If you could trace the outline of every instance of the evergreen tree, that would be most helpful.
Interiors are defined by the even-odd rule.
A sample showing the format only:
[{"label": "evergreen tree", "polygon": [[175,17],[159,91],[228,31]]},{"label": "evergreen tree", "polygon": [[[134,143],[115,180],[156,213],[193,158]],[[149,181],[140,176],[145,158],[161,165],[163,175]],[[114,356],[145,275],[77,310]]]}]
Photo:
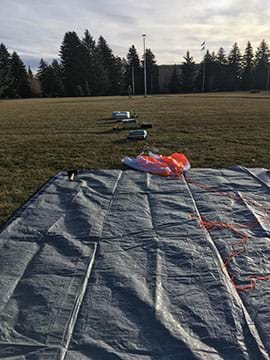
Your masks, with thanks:
[{"label": "evergreen tree", "polygon": [[41,60],[38,72],[38,77],[40,81],[42,90],[42,95],[46,97],[57,97],[64,96],[64,86],[62,80],[62,67],[58,62],[57,60],[53,60],[51,65],[48,65],[42,58]]},{"label": "evergreen tree", "polygon": [[[106,95],[119,95],[121,91],[121,81],[122,77],[121,70],[122,69],[121,65],[121,61],[119,61],[119,58],[115,57],[111,49],[104,38],[100,35],[98,42],[97,49],[99,62],[103,65],[103,69],[104,93]],[[107,76],[107,82],[105,80]]]},{"label": "evergreen tree", "polygon": [[41,59],[37,74],[37,77],[39,80],[41,88],[41,94],[43,97],[47,97],[51,96],[50,85],[50,78],[48,77],[49,67],[47,63],[42,59]]},{"label": "evergreen tree", "polygon": [[218,70],[217,57],[215,53],[216,52],[212,52],[209,67],[209,88],[210,91],[217,91],[218,89],[218,76],[219,78]]},{"label": "evergreen tree", "polygon": [[28,70],[27,71],[28,75],[28,79],[30,88],[30,91],[31,97],[35,97],[34,90],[33,81],[34,83],[34,76],[32,71],[30,67],[31,66],[28,66]]},{"label": "evergreen tree", "polygon": [[15,52],[14,51],[11,57],[11,69],[13,88],[15,89],[16,97],[25,98],[27,98],[31,96],[31,92],[30,85],[26,68],[19,55]]},{"label": "evergreen tree", "polygon": [[11,65],[11,60],[10,55],[6,47],[2,42],[0,45],[0,98],[5,98],[14,96],[14,94],[12,91],[12,86]]},{"label": "evergreen tree", "polygon": [[99,75],[102,70],[98,60],[96,44],[95,41],[88,30],[86,28],[82,42],[83,45],[86,49],[86,61],[87,77],[85,82],[84,89],[85,95],[94,95],[98,94],[99,79]]},{"label": "evergreen tree", "polygon": [[28,66],[28,75],[29,79],[32,79],[33,77],[33,73],[30,66]]},{"label": "evergreen tree", "polygon": [[48,64],[42,59],[44,58],[41,58],[40,63],[37,74],[39,78],[42,78],[42,75],[46,70],[48,66]]},{"label": "evergreen tree", "polygon": [[184,56],[184,60],[185,60],[183,63],[182,70],[181,87],[182,91],[187,92],[193,92],[194,86],[195,67],[195,63],[192,56],[190,56],[190,53],[188,49],[186,56]]},{"label": "evergreen tree", "polygon": [[[82,89],[84,85],[87,78],[88,74],[87,62],[88,56],[86,48],[82,43],[79,38],[75,31],[71,32],[67,32],[64,37],[60,50],[60,56],[63,69],[63,81],[65,89],[66,96],[76,96],[79,92],[81,95],[83,91]],[[80,92],[77,91],[80,86]]]},{"label": "evergreen tree", "polygon": [[269,62],[270,54],[268,45],[264,39],[260,44],[257,50],[255,57],[255,88],[265,90],[268,82],[267,78],[269,75]]},{"label": "evergreen tree", "polygon": [[88,29],[86,29],[84,35],[83,40],[82,38],[82,43],[86,48],[88,51],[89,56],[90,54],[90,62],[92,61],[96,54],[96,43],[92,36],[91,35]]},{"label": "evergreen tree", "polygon": [[52,62],[51,67],[51,71],[53,80],[52,87],[52,96],[55,97],[59,97],[64,96],[65,91],[64,90],[64,85],[62,80],[63,76],[63,69],[61,65],[55,58]]},{"label": "evergreen tree", "polygon": [[242,70],[242,88],[245,90],[249,90],[253,87],[254,79],[254,55],[252,46],[250,42],[248,41],[243,57]]},{"label": "evergreen tree", "polygon": [[116,57],[115,55],[111,73],[111,94],[114,95],[119,95],[121,94],[121,90],[122,72],[122,62],[120,57]]},{"label": "evergreen tree", "polygon": [[134,45],[132,45],[129,49],[127,56],[127,59],[125,73],[126,88],[127,90],[128,86],[133,86],[132,82],[132,78],[134,75],[134,93],[137,94],[141,94],[143,91],[143,74],[140,62],[140,59],[136,49]]},{"label": "evergreen tree", "polygon": [[128,65],[127,60],[124,58],[122,58],[121,61],[121,91],[121,95],[126,95],[128,90],[128,87],[126,79],[126,72]]},{"label": "evergreen tree", "polygon": [[227,60],[224,48],[220,47],[216,56],[216,61],[221,65],[225,65],[227,64]]},{"label": "evergreen tree", "polygon": [[229,79],[230,83],[229,88],[231,90],[236,90],[240,89],[242,67],[241,69],[242,58],[239,47],[238,47],[237,43],[235,43],[228,57],[228,61]]},{"label": "evergreen tree", "polygon": [[100,70],[99,77],[99,94],[97,95],[111,95],[112,86],[111,79],[111,73],[114,61],[112,50],[109,47],[105,39],[101,36],[100,36],[98,40],[97,49],[97,56],[96,58],[99,65],[99,72]]},{"label": "evergreen tree", "polygon": [[180,80],[177,71],[177,67],[175,63],[171,77],[171,79],[169,85],[169,91],[174,94],[179,93],[180,87]]},{"label": "evergreen tree", "polygon": [[147,80],[147,91],[149,94],[153,94],[158,93],[159,82],[158,75],[158,68],[156,64],[155,56],[151,50],[152,49],[146,49],[146,54],[145,52],[146,58]]},{"label": "evergreen tree", "polygon": [[225,50],[221,47],[218,51],[215,60],[216,65],[215,70],[215,88],[220,91],[224,91],[228,89],[229,86],[228,81],[228,62],[226,57]]}]

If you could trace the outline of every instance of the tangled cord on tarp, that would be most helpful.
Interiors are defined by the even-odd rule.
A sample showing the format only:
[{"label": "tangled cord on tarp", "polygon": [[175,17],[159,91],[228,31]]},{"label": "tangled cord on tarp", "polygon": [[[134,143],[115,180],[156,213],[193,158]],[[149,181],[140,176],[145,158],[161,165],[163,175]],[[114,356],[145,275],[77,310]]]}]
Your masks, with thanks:
[{"label": "tangled cord on tarp", "polygon": [[[244,200],[248,205],[251,205],[263,212],[262,218],[270,223],[269,211],[270,207],[265,207],[253,200],[236,194],[230,194],[192,180],[185,174],[190,167],[189,161],[184,154],[174,153],[168,156],[163,156],[158,153],[157,149],[151,149],[151,145],[147,144],[140,155],[135,158],[126,157],[123,159],[123,163],[134,169],[173,179],[180,179],[182,175],[183,175],[187,183],[209,192],[213,193],[219,196],[223,196],[235,201],[240,201]],[[247,277],[248,285],[237,285],[234,280],[235,276],[230,271],[230,264],[233,258],[247,252],[247,248],[249,237],[242,231],[245,229],[253,230],[257,224],[256,220],[245,225],[233,224],[217,221],[210,221],[204,218],[199,218],[198,220],[201,226],[203,226],[207,231],[227,229],[240,239],[231,245],[231,250],[226,258],[222,267],[222,272],[226,275],[228,275],[233,286],[240,291],[247,291],[255,288],[257,281],[263,281],[270,280],[270,275],[253,275]],[[144,155],[147,150],[149,151],[149,155]]]},{"label": "tangled cord on tarp", "polygon": [[[214,230],[219,230],[226,229],[230,231],[237,236],[239,240],[232,243],[231,246],[231,250],[228,255],[224,262],[222,268],[222,272],[226,275],[227,273],[232,284],[237,290],[241,291],[245,291],[253,289],[256,287],[256,282],[260,280],[261,281],[265,281],[270,280],[270,275],[262,276],[264,275],[251,275],[247,277],[248,285],[240,285],[236,284],[234,280],[235,276],[229,271],[230,263],[234,257],[247,253],[247,248],[249,237],[241,231],[241,225],[237,224],[229,224],[224,222],[216,221],[209,221],[204,218],[198,221],[202,227],[209,231]],[[243,224],[242,229],[247,228],[251,229],[257,225],[249,226]]]},{"label": "tangled cord on tarp", "polygon": [[[253,230],[257,226],[256,220],[243,225],[237,224],[232,224],[224,222],[218,221],[212,221],[208,220],[204,217],[200,218],[196,217],[202,227],[204,227],[207,231],[220,230],[226,229],[230,231],[240,239],[232,243],[230,252],[225,260],[221,269],[224,274],[229,276],[230,281],[235,288],[240,291],[246,291],[254,289],[256,286],[257,281],[270,281],[270,275],[251,275],[247,277],[248,285],[239,285],[234,281],[235,277],[230,271],[230,264],[233,259],[237,256],[247,253],[247,248],[249,237],[242,231],[245,229]],[[220,196],[224,196],[236,201],[244,199],[247,203],[251,204],[255,207],[258,208],[264,212],[262,216],[265,220],[268,219],[270,223],[268,212],[270,207],[265,207],[255,201],[251,200],[246,197],[243,198],[234,194],[230,194],[226,193],[192,180],[185,175],[186,182],[207,191],[212,192]]]}]

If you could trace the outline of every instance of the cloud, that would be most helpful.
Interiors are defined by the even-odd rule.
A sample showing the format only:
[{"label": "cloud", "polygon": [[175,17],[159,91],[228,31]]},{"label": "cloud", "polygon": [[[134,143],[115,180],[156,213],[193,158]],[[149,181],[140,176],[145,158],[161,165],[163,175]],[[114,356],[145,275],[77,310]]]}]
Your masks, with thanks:
[{"label": "cloud", "polygon": [[142,34],[147,33],[146,44],[155,53],[158,63],[172,64],[181,62],[188,48],[197,61],[201,60],[200,43],[206,39],[208,49],[215,52],[221,45],[228,52],[236,40],[243,49],[248,39],[252,42],[255,48],[263,38],[268,39],[269,30],[270,2],[266,0],[191,0],[187,2],[183,0],[149,0],[145,2],[130,0],[70,0],[62,1],[48,0],[44,2],[37,0],[1,0],[0,23],[0,40],[12,50],[16,50],[23,58],[26,63],[36,67],[41,57],[48,61],[58,57],[59,50],[65,31],[75,30],[81,37],[87,27],[96,40],[101,34],[105,37],[116,55],[125,56],[130,46],[134,43],[140,55],[142,54]]}]

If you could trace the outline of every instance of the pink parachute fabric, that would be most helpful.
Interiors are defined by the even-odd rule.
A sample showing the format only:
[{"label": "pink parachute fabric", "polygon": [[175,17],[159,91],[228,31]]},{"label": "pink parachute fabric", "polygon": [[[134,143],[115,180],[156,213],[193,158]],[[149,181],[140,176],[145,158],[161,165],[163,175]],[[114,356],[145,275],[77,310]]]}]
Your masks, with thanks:
[{"label": "pink parachute fabric", "polygon": [[123,159],[123,163],[128,166],[134,169],[142,171],[151,173],[156,175],[168,177],[175,178],[179,177],[184,171],[188,171],[190,168],[190,164],[188,160],[184,154],[178,153],[174,153],[168,156],[164,156],[156,154],[150,153],[147,155],[140,155],[135,158],[126,157]]}]

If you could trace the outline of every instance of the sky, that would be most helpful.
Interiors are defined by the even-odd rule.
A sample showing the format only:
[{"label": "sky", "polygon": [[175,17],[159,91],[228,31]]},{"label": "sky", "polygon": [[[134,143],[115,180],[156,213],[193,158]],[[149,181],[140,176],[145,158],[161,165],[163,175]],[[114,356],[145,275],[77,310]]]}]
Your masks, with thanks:
[{"label": "sky", "polygon": [[10,51],[16,50],[27,65],[35,69],[38,65],[41,57],[48,61],[58,57],[60,45],[66,31],[76,31],[81,38],[86,28],[96,40],[101,34],[107,41],[115,55],[125,57],[130,46],[134,44],[141,56],[143,52],[142,34],[146,33],[146,47],[151,49],[154,53],[158,64],[180,64],[188,49],[196,61],[200,61],[203,54],[200,49],[201,44],[205,39],[207,50],[216,51],[222,46],[228,53],[234,42],[238,42],[240,48],[244,49],[248,40],[252,42],[252,46],[256,49],[262,39],[270,40],[270,0],[147,0],[143,1],[125,0],[43,0],[0,0],[0,42],[4,43]]}]

